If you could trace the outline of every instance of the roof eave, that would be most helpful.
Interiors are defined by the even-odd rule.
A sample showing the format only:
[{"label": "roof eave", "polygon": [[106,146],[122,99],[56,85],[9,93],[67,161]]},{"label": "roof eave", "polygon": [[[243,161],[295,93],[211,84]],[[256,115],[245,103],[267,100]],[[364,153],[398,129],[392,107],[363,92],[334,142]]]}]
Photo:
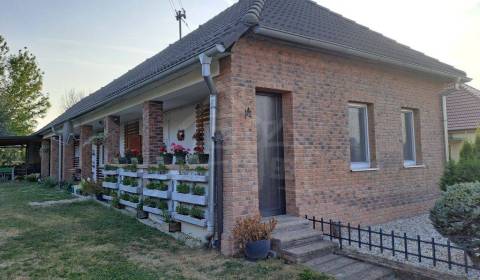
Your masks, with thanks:
[{"label": "roof eave", "polygon": [[254,30],[255,33],[261,35],[281,40],[295,43],[311,47],[319,48],[354,56],[370,60],[381,62],[430,74],[456,80],[460,79],[461,82],[468,82],[473,79],[461,74],[457,75],[437,70],[414,64],[404,62],[391,58],[371,53],[332,43],[322,41],[312,38],[268,27],[261,26],[257,26]]}]

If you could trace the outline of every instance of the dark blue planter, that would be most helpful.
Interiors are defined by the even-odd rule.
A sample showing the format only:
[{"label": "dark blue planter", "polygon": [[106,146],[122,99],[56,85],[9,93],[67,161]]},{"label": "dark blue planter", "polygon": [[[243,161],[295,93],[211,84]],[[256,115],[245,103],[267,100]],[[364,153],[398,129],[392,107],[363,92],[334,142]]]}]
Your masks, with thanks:
[{"label": "dark blue planter", "polygon": [[249,242],[246,244],[245,251],[246,259],[254,261],[262,259],[266,259],[271,248],[271,241],[269,240],[260,240],[258,241]]}]

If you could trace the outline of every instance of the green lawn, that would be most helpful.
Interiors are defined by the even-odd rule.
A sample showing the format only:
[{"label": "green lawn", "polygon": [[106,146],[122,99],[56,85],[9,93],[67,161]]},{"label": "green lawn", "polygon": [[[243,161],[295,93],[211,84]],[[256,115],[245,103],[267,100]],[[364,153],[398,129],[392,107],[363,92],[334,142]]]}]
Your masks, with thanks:
[{"label": "green lawn", "polygon": [[46,207],[30,207],[27,202],[65,199],[73,197],[68,193],[57,189],[53,189],[30,183],[1,183],[0,188],[0,279],[189,279],[328,279],[321,275],[305,271],[305,267],[297,265],[288,265],[279,260],[271,260],[251,263],[238,258],[229,258],[219,255],[215,252],[198,249],[191,249],[156,230],[143,225],[135,219],[102,206],[92,201]]}]

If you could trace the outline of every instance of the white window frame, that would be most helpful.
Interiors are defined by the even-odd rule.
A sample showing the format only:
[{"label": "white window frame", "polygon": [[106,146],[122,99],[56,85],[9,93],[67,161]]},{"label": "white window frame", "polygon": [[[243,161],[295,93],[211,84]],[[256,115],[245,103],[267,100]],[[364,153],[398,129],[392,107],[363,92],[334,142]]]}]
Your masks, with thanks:
[{"label": "white window frame", "polygon": [[[403,121],[405,122],[405,117],[404,114],[407,113],[411,113],[412,115],[411,122],[412,145],[413,151],[413,160],[407,160],[403,159],[404,168],[405,167],[415,166],[417,165],[416,154],[416,143],[415,122],[415,113],[413,110],[407,109],[403,109],[401,110]],[[403,134],[404,132],[402,127],[402,129],[402,140],[403,138]],[[405,129],[408,125],[405,123]],[[403,156],[403,150],[402,148],[402,158]]]},{"label": "white window frame", "polygon": [[366,161],[364,162],[352,162],[351,159],[349,160],[351,161],[350,166],[351,170],[360,170],[367,169],[371,168],[370,146],[369,131],[368,109],[368,104],[354,103],[349,103],[347,108],[364,108],[364,119],[365,125],[364,123],[365,131],[365,143]]}]

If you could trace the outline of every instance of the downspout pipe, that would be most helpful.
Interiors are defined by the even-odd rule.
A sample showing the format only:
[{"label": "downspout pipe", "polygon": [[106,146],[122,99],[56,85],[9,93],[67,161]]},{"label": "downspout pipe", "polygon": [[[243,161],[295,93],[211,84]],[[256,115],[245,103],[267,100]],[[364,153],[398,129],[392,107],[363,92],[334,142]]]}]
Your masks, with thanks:
[{"label": "downspout pipe", "polygon": [[202,66],[202,76],[209,90],[210,112],[209,124],[211,137],[210,142],[210,150],[208,166],[209,173],[208,194],[207,233],[206,239],[210,241],[210,245],[212,245],[212,240],[215,234],[215,199],[214,195],[216,182],[215,181],[215,143],[214,136],[216,133],[217,98],[218,92],[211,75],[211,69],[212,57],[218,54],[226,52],[223,45],[217,45],[214,49],[208,53],[203,53],[199,55],[199,59]]},{"label": "downspout pipe", "polygon": [[[449,162],[450,160],[449,140],[448,129],[448,125],[447,104],[447,97],[450,93],[449,91],[448,93],[442,94],[442,106],[443,120],[444,138],[446,162]],[[455,90],[460,90],[461,88],[462,81],[459,77],[456,81],[454,86]]]}]

